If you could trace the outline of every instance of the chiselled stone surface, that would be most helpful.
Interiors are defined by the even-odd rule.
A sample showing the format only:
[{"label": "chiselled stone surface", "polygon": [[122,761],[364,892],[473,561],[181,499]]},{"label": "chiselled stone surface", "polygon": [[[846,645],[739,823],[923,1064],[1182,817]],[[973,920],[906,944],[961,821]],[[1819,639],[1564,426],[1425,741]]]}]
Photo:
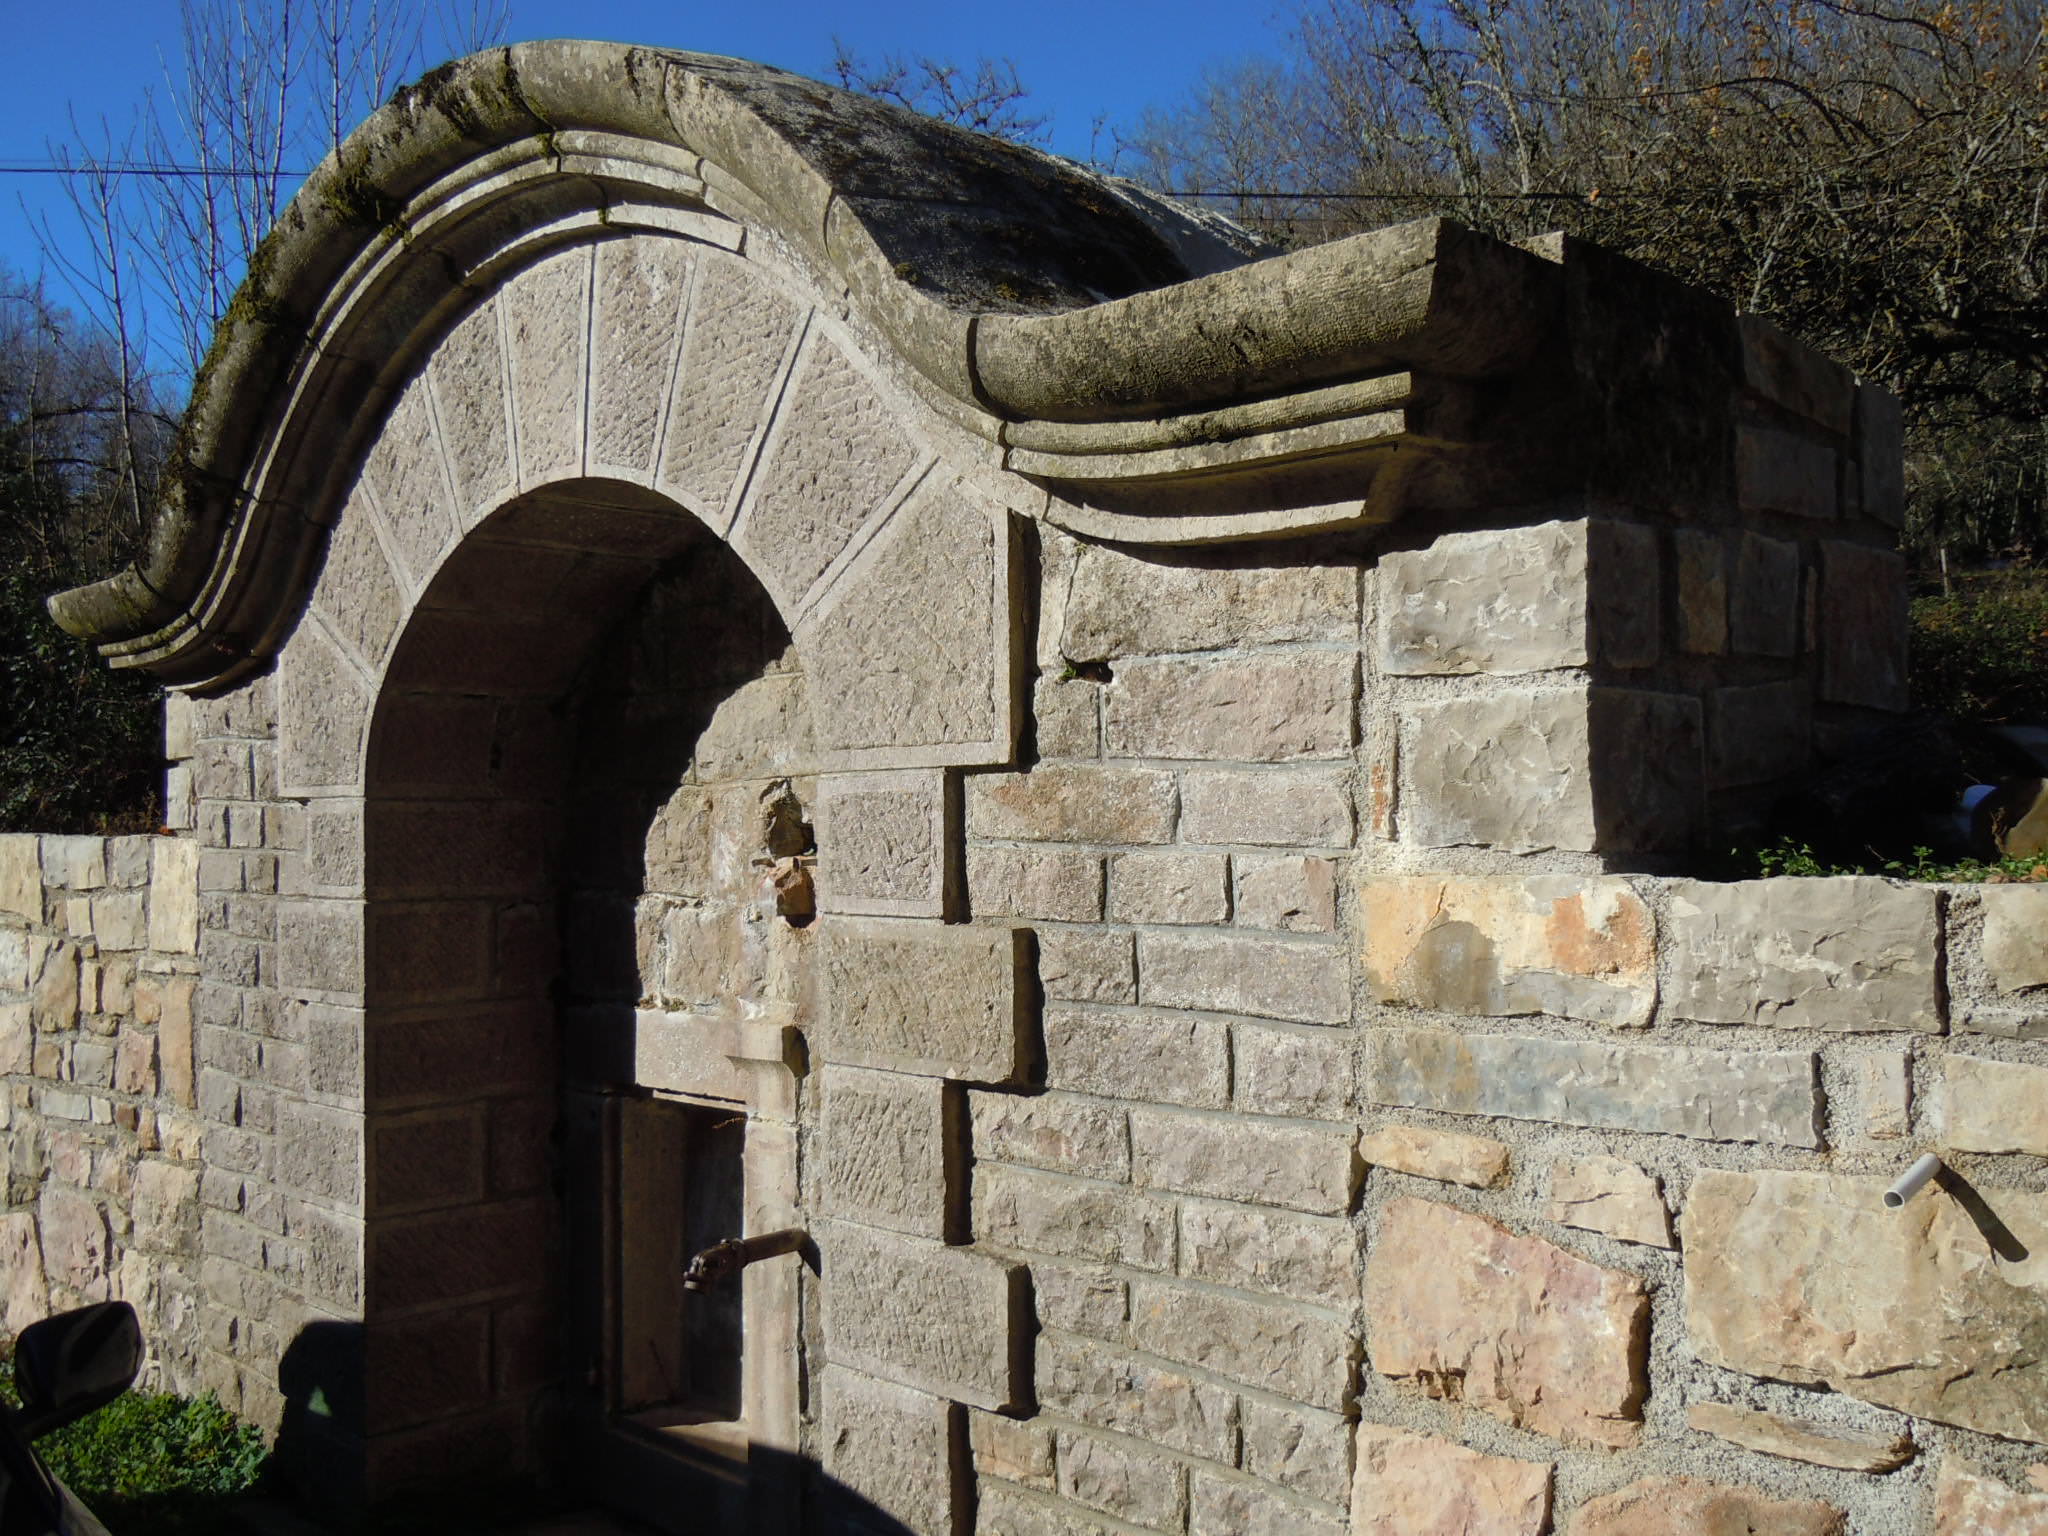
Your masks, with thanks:
[{"label": "chiselled stone surface", "polygon": [[1673,886],[1666,945],[1672,963],[1665,1007],[1675,1017],[1711,1023],[1755,1023],[1852,1031],[1898,1029],[1937,1032],[1941,1029],[1934,942],[1938,894],[1927,887],[1896,885],[1875,877],[1780,878],[1723,884],[1684,882]]},{"label": "chiselled stone surface", "polygon": [[2048,1286],[2037,1265],[2001,1257],[2004,1252],[2040,1254],[2048,1240],[2048,1196],[2006,1189],[1979,1191],[2009,1236],[1990,1240],[1955,1200],[1920,1198],[1900,1212],[1883,1208],[1884,1177],[1708,1170],[1694,1176],[1683,1213],[1687,1319],[1694,1350],[1710,1363],[1775,1379],[1824,1384],[1868,1402],[1998,1435],[2048,1444],[2048,1362],[2037,1342],[2048,1334]]},{"label": "chiselled stone surface", "polygon": [[358,782],[362,733],[369,709],[363,686],[331,641],[315,624],[302,623],[286,646],[279,663],[279,775],[285,788],[353,785]]},{"label": "chiselled stone surface", "polygon": [[1806,436],[1776,428],[1745,424],[1737,428],[1736,447],[1737,498],[1743,511],[1772,511],[1819,519],[1832,519],[1838,514],[1837,456],[1831,448]]},{"label": "chiselled stone surface", "polygon": [[1056,1430],[1057,1487],[1064,1497],[1156,1530],[1180,1530],[1186,1521],[1185,1476],[1179,1461],[1126,1440],[1113,1441],[1064,1429]]},{"label": "chiselled stone surface", "polygon": [[949,927],[883,919],[827,918],[821,925],[821,983],[825,996],[825,1034],[831,1059],[839,1063],[989,1082],[1010,1081],[1021,1072],[1026,1054],[1026,1034],[1019,980],[1030,940],[1025,930]]},{"label": "chiselled stone surface", "polygon": [[1952,1456],[1944,1459],[1936,1482],[1933,1536],[2038,1536],[2048,1528],[2048,1492],[2030,1493],[2017,1491]]},{"label": "chiselled stone surface", "polygon": [[1585,692],[1577,689],[1536,693],[1517,691],[1419,705],[1401,713],[1401,734],[1408,786],[1403,801],[1403,834],[1426,847],[1481,843],[1520,853],[1555,847],[1588,851],[1600,843],[1593,794]]},{"label": "chiselled stone surface", "polygon": [[1743,383],[1749,390],[1782,409],[1813,422],[1835,436],[1847,436],[1851,427],[1851,412],[1859,391],[1848,369],[1790,336],[1772,321],[1758,314],[1742,314],[1737,317]]},{"label": "chiselled stone surface", "polygon": [[150,852],[150,880],[148,942],[150,949],[167,954],[192,954],[197,952],[199,925],[198,871],[200,850],[196,840],[185,838],[160,838],[152,841]]},{"label": "chiselled stone surface", "polygon": [[1328,1503],[1342,1504],[1346,1498],[1349,1424],[1341,1417],[1320,1411],[1248,1397],[1241,1400],[1240,1423],[1243,1468],[1252,1475]]},{"label": "chiselled stone surface", "polygon": [[1510,1153],[1506,1145],[1488,1138],[1413,1126],[1390,1125],[1365,1136],[1360,1147],[1361,1158],[1369,1165],[1436,1180],[1483,1188],[1494,1185],[1508,1169]]},{"label": "chiselled stone surface", "polygon": [[1210,924],[1225,921],[1229,914],[1229,865],[1223,854],[1151,851],[1121,854],[1110,865],[1109,916],[1115,921],[1131,923]]},{"label": "chiselled stone surface", "polygon": [[400,393],[365,464],[364,475],[372,490],[382,522],[415,584],[426,581],[455,532],[448,482],[434,425],[428,390],[424,379],[417,379]]},{"label": "chiselled stone surface", "polygon": [[1358,1355],[1357,1339],[1327,1314],[1278,1301],[1238,1297],[1227,1292],[1142,1277],[1133,1284],[1131,1329],[1134,1342],[1144,1350],[1310,1406],[1339,1411],[1347,1405]]},{"label": "chiselled stone surface", "polygon": [[1042,764],[1029,773],[978,775],[968,778],[966,792],[969,834],[992,839],[1120,844],[1163,843],[1172,837],[1177,805],[1173,775],[1159,770]]},{"label": "chiselled stone surface", "polygon": [[1348,1219],[1306,1216],[1233,1204],[1188,1200],[1180,1204],[1178,1272],[1187,1277],[1254,1293],[1279,1295],[1335,1309],[1349,1308],[1357,1299],[1358,1240]]},{"label": "chiselled stone surface", "polygon": [[49,1314],[50,1305],[35,1212],[17,1211],[0,1215],[0,1310],[0,1319],[13,1335]]},{"label": "chiselled stone surface", "polygon": [[361,491],[350,498],[329,538],[329,547],[313,602],[364,667],[374,668],[382,663],[407,606],[377,533],[375,514]]},{"label": "chiselled stone surface", "polygon": [[1020,1406],[1029,1400],[1029,1366],[1019,1345],[1027,1286],[1023,1266],[969,1250],[834,1222],[820,1236],[827,1290],[825,1325],[828,1359],[875,1376],[989,1410]]},{"label": "chiselled stone surface", "polygon": [[1008,1162],[1109,1180],[1124,1180],[1129,1174],[1128,1134],[1123,1106],[1065,1094],[1024,1095],[974,1090],[968,1096],[974,1158],[980,1162]]},{"label": "chiselled stone surface", "polygon": [[820,1374],[824,1402],[822,1459],[825,1472],[834,1481],[827,1500],[842,1487],[864,1499],[863,1522],[885,1515],[904,1536],[954,1536],[953,1480],[948,1474],[959,1410],[940,1398],[830,1365]]},{"label": "chiselled stone surface", "polygon": [[1772,1536],[1845,1536],[1847,1528],[1842,1512],[1817,1500],[1775,1499],[1755,1489],[1710,1483],[1688,1477],[1648,1477],[1577,1507],[1564,1527],[1565,1536],[1724,1536],[1768,1533]]},{"label": "chiselled stone surface", "polygon": [[973,1181],[973,1230],[977,1240],[999,1249],[1025,1251],[1090,1262],[1115,1263],[1135,1268],[1169,1272],[1173,1267],[1177,1207],[1171,1199],[1136,1193],[1126,1187],[1022,1168],[991,1164],[977,1168]]},{"label": "chiselled stone surface", "polygon": [[1394,675],[1505,674],[1584,665],[1589,661],[1587,522],[1548,522],[1530,527],[1449,533],[1422,549],[1388,554],[1380,560],[1379,668]]},{"label": "chiselled stone surface", "polygon": [[1047,998],[1081,1002],[1130,1003],[1136,1002],[1135,949],[1133,936],[1127,932],[1105,932],[1082,929],[1045,929],[1038,932],[1040,981]]},{"label": "chiselled stone surface", "polygon": [[1657,1178],[1638,1166],[1621,1159],[1598,1155],[1558,1161],[1550,1169],[1548,1217],[1555,1222],[1639,1244],[1668,1248],[1673,1246],[1670,1219]]},{"label": "chiselled stone surface", "polygon": [[1447,1440],[1369,1424],[1360,1426],[1356,1438],[1356,1468],[1351,1497],[1351,1536],[1546,1536],[1551,1500],[1551,1465],[1482,1454]]},{"label": "chiselled stone surface", "polygon": [[516,437],[520,483],[526,487],[573,474],[581,470],[587,372],[586,346],[592,253],[587,249],[573,249],[540,261],[509,282],[501,295],[517,424]]},{"label": "chiselled stone surface", "polygon": [[738,477],[765,422],[773,388],[781,373],[799,315],[798,305],[765,282],[747,264],[722,252],[699,253],[698,272],[668,417],[657,483],[717,530],[725,529],[733,516]]},{"label": "chiselled stone surface", "polygon": [[1563,876],[1450,878],[1392,875],[1364,881],[1360,893],[1367,984],[1381,1000],[1462,1013],[1493,1015],[1541,1013],[1621,1025],[1645,1024],[1655,999],[1654,927],[1647,905],[1623,879]]},{"label": "chiselled stone surface", "polygon": [[1697,1402],[1688,1409],[1688,1426],[1753,1451],[1813,1464],[1866,1473],[1880,1473],[1893,1470],[1911,1458],[1915,1448],[1911,1438],[1816,1424],[1778,1414],[1714,1402]]},{"label": "chiselled stone surface", "polygon": [[919,453],[901,426],[899,415],[839,347],[814,331],[792,376],[747,497],[734,540],[788,612],[800,602],[913,466]]},{"label": "chiselled stone surface", "polygon": [[1351,846],[1354,833],[1353,806],[1343,773],[1336,769],[1300,768],[1255,770],[1188,770],[1183,779],[1182,837],[1189,842],[1335,849]]},{"label": "chiselled stone surface", "polygon": [[1093,922],[1101,919],[1104,899],[1104,862],[1100,853],[1057,847],[1009,847],[981,845],[968,851],[967,882],[970,907],[977,916],[1008,916],[1037,921]]},{"label": "chiselled stone surface", "polygon": [[1304,651],[1213,659],[1135,661],[1119,666],[1104,698],[1104,742],[1110,756],[1261,762],[1276,762],[1343,757],[1353,744],[1358,663],[1351,651]]},{"label": "chiselled stone surface", "polygon": [[1673,533],[1677,571],[1677,615],[1680,650],[1691,654],[1718,655],[1728,649],[1728,588],[1725,545],[1717,532],[1681,528]]},{"label": "chiselled stone surface", "polygon": [[1352,565],[1250,564],[1235,550],[1229,560],[1205,559],[1201,552],[1147,551],[1142,555],[1112,547],[1085,544],[1079,551],[1067,596],[1060,650],[1073,661],[1095,661],[1262,644],[1343,641],[1356,631],[1359,575]]},{"label": "chiselled stone surface", "polygon": [[1320,1024],[1339,1024],[1351,1018],[1348,956],[1342,945],[1312,941],[1216,934],[1149,931],[1138,936],[1139,997],[1148,1004],[1242,1014]]},{"label": "chiselled stone surface", "polygon": [[1982,955],[1993,984],[2002,992],[2011,993],[2048,986],[2048,886],[2024,885],[1982,886],[1980,897],[1983,910]]},{"label": "chiselled stone surface", "polygon": [[1236,886],[1232,915],[1239,926],[1290,932],[1329,932],[1336,926],[1336,866],[1331,859],[1295,855],[1244,855],[1233,858]]},{"label": "chiselled stone surface", "polygon": [[825,1072],[821,1133],[820,1192],[825,1210],[833,1216],[931,1238],[947,1236],[948,1199],[962,1176],[962,1127],[951,1124],[943,1084],[930,1078],[833,1065]]},{"label": "chiselled stone surface", "polygon": [[2048,1158],[2048,1067],[1951,1054],[1940,1058],[1940,1111],[1943,1143],[1957,1150],[2002,1153],[2024,1153]]},{"label": "chiselled stone surface", "polygon": [[937,772],[910,772],[832,775],[821,780],[816,810],[818,900],[825,911],[930,917],[942,915],[945,892],[945,863],[948,835],[945,788]]},{"label": "chiselled stone surface", "polygon": [[1387,1031],[1377,1040],[1367,1093],[1373,1102],[1459,1114],[1483,1115],[1689,1136],[1709,1140],[1776,1142],[1808,1147],[1820,1145],[1821,1096],[1812,1052],[1727,1051],[1405,1029]]},{"label": "chiselled stone surface", "polygon": [[1189,1470],[1189,1536],[1346,1536],[1342,1518],[1312,1508],[1247,1479],[1197,1467]]},{"label": "chiselled stone surface", "polygon": [[968,1427],[972,1461],[976,1475],[1050,1492],[1055,1486],[1055,1462],[1052,1430],[1039,1423],[1014,1420],[980,1410],[969,1410]]},{"label": "chiselled stone surface", "polygon": [[1339,1121],[1351,1117],[1355,1096],[1352,1040],[1319,1028],[1275,1028],[1248,1021],[1232,1026],[1232,1085],[1235,1107],[1252,1113]]},{"label": "chiselled stone surface", "polygon": [[1349,1211],[1360,1177],[1349,1130],[1273,1123],[1240,1116],[1218,1117],[1136,1107],[1130,1112],[1133,1180],[1141,1187],[1275,1205],[1314,1214],[1341,1215]]},{"label": "chiselled stone surface", "polygon": [[1108,1097],[1136,1099],[1218,1109],[1229,1101],[1230,1075],[1228,1032],[1224,1024],[1159,1011],[1055,1006],[1045,1010],[1046,1078],[1049,1086]]},{"label": "chiselled stone surface", "polygon": [[1223,1460],[1230,1456],[1236,1413],[1235,1395],[1224,1388],[1148,1362],[1123,1349],[1067,1334],[1049,1333],[1038,1337],[1036,1360],[1036,1382],[1041,1406],[1048,1411],[1194,1455]]},{"label": "chiselled stone surface", "polygon": [[436,350],[428,369],[453,484],[458,522],[466,529],[506,496],[516,481],[507,421],[505,373],[497,305],[494,299],[483,302],[453,328]]},{"label": "chiselled stone surface", "polygon": [[681,320],[680,305],[692,273],[691,244],[681,240],[641,236],[600,244],[596,253],[589,457],[594,466],[616,466],[644,475],[651,473],[662,406]]},{"label": "chiselled stone surface", "polygon": [[1403,1196],[1388,1202],[1366,1266],[1365,1294],[1371,1364],[1383,1375],[1413,1380],[1432,1396],[1461,1401],[1509,1422],[1576,1443],[1621,1448],[1637,1444],[1647,1380],[1648,1299],[1642,1282],[1631,1275],[1592,1264],[1538,1238],[1516,1236],[1495,1222],[1453,1208]]}]

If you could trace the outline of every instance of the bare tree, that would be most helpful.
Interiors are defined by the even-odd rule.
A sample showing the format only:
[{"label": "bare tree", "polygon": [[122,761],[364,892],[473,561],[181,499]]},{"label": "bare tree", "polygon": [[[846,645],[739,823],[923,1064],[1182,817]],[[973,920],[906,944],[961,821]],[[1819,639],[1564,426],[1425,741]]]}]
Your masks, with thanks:
[{"label": "bare tree", "polygon": [[1017,142],[1043,144],[1049,139],[1049,117],[1031,114],[1025,106],[1029,95],[1013,60],[981,58],[969,72],[951,62],[929,56],[884,55],[875,61],[858,57],[843,40],[834,36],[832,72],[840,85],[976,131]]}]

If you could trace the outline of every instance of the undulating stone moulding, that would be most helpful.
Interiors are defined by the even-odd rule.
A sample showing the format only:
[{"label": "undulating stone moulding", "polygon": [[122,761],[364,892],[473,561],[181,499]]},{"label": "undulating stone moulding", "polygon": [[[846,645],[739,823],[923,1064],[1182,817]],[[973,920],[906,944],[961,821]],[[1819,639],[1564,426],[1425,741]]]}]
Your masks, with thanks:
[{"label": "undulating stone moulding", "polygon": [[[200,380],[156,539],[135,569],[52,601],[61,623],[167,682],[168,836],[0,839],[0,1072],[7,1073],[6,1319],[114,1293],[143,1308],[159,1375],[263,1422],[330,1509],[428,1484],[540,1476],[674,1530],[1518,1536],[1727,1529],[1928,1535],[2043,1530],[2048,1498],[2048,896],[2037,889],[1686,879],[1686,857],[1904,698],[1897,406],[1770,326],[1601,250],[1556,237],[1516,247],[1430,221],[1284,255],[1124,184],[755,65],[614,45],[549,42],[468,58],[399,95],[316,173],[261,252]],[[797,1228],[804,1244],[699,1292],[683,1271],[711,1243]],[[1953,1176],[1895,1213],[1878,1196],[1925,1149]]]}]

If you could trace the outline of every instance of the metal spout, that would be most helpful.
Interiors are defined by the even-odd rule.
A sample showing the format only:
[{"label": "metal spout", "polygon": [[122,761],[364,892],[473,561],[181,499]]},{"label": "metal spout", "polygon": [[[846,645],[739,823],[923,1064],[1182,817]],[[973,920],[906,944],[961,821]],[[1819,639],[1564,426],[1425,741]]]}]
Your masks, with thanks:
[{"label": "metal spout", "polygon": [[684,1271],[683,1284],[686,1291],[702,1293],[710,1291],[722,1281],[757,1261],[799,1251],[808,1240],[807,1231],[799,1228],[790,1228],[750,1237],[722,1240],[692,1257]]}]

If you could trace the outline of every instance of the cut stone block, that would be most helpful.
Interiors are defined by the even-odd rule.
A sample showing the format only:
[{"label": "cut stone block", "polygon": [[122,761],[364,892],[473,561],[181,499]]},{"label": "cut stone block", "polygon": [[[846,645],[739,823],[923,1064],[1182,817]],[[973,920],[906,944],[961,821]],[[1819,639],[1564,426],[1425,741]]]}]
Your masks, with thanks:
[{"label": "cut stone block", "polygon": [[1029,1058],[1028,989],[1019,984],[1030,955],[1030,934],[1022,929],[951,927],[905,920],[838,918],[820,924],[825,1049],[833,1062],[984,1082],[1021,1081]]},{"label": "cut stone block", "polygon": [[1056,1006],[1047,1008],[1044,1025],[1048,1086],[1114,1098],[1136,1098],[1195,1107],[1221,1108],[1229,1101],[1230,1077],[1228,1030],[1223,1023],[1156,1011]]},{"label": "cut stone block", "polygon": [[1359,1351],[1358,1341],[1325,1313],[1278,1301],[1254,1299],[1163,1280],[1141,1278],[1132,1283],[1132,1339],[1141,1349],[1310,1406],[1341,1413],[1349,1403]]},{"label": "cut stone block", "polygon": [[2048,1331],[2048,1279],[2001,1254],[2039,1253],[2048,1241],[2048,1196],[2006,1189],[1980,1192],[2008,1236],[1988,1237],[1957,1201],[1921,1198],[1903,1212],[1887,1210],[1879,1199],[1887,1180],[1815,1173],[1706,1171],[1693,1178],[1682,1219],[1688,1326],[1694,1350],[1711,1364],[1774,1379],[1825,1385],[1871,1403],[2009,1438],[2048,1443],[2048,1361],[2032,1343]]},{"label": "cut stone block", "polygon": [[1323,769],[1190,770],[1184,775],[1181,832],[1186,842],[1316,848],[1349,848],[1354,838],[1353,803],[1344,777],[1339,771]]},{"label": "cut stone block", "polygon": [[1358,1299],[1358,1238],[1348,1219],[1307,1216],[1234,1204],[1189,1200],[1180,1203],[1178,1272],[1185,1277],[1255,1293],[1275,1294],[1337,1310],[1349,1309]]},{"label": "cut stone block", "polygon": [[1321,933],[1333,930],[1336,922],[1336,865],[1331,859],[1294,855],[1263,855],[1243,854],[1233,860],[1236,878],[1234,918],[1238,925],[1251,928],[1303,933]]},{"label": "cut stone block", "polygon": [[850,1490],[864,1503],[854,1518],[865,1523],[885,1515],[904,1536],[955,1536],[956,1497],[963,1492],[960,1462],[964,1446],[963,1410],[935,1396],[829,1365],[820,1374],[824,1402],[822,1460],[830,1481],[825,1492],[828,1505]]},{"label": "cut stone block", "polygon": [[1129,1178],[1128,1134],[1124,1106],[1061,1093],[1027,1095],[973,1090],[968,1095],[974,1159],[979,1163],[1012,1163],[1117,1182]]},{"label": "cut stone block", "polygon": [[1340,642],[1356,635],[1359,573],[1351,564],[1245,564],[1236,550],[1228,560],[1205,559],[1200,551],[1133,551],[1090,543],[1080,547],[1066,598],[1060,652],[1079,663],[1266,644]]},{"label": "cut stone block", "polygon": [[1581,521],[1445,534],[1424,549],[1389,553],[1379,563],[1378,662],[1382,672],[1398,675],[1506,674],[1586,665],[1590,659],[1588,632],[1588,523]]},{"label": "cut stone block", "polygon": [[827,775],[820,779],[816,813],[818,903],[823,911],[909,917],[944,916],[947,855],[957,833],[947,813],[948,799],[941,774],[930,771]]},{"label": "cut stone block", "polygon": [[1744,532],[1737,545],[1734,583],[1730,595],[1729,626],[1732,649],[1739,654],[1790,657],[1798,653],[1800,562],[1798,544]]},{"label": "cut stone block", "polygon": [[834,1063],[822,1074],[824,1091],[819,1127],[823,1154],[819,1169],[819,1193],[826,1212],[834,1217],[936,1239],[945,1239],[965,1181],[965,1127],[946,1087],[932,1078],[854,1068]]},{"label": "cut stone block", "polygon": [[1281,1206],[1311,1214],[1342,1215],[1349,1211],[1359,1185],[1359,1171],[1350,1130],[1268,1123],[1241,1117],[1213,1117],[1136,1107],[1130,1111],[1133,1181],[1140,1187]]},{"label": "cut stone block", "polygon": [[1149,931],[1138,938],[1139,997],[1149,1004],[1326,1024],[1346,1023],[1352,1014],[1348,954],[1341,944],[1220,934]]},{"label": "cut stone block", "polygon": [[2048,986],[2048,887],[2029,885],[1982,886],[1980,896],[1984,917],[1982,944],[1983,959],[1994,985],[2003,993],[2015,993]]},{"label": "cut stone block", "polygon": [[1951,1054],[1940,1058],[1942,1142],[1956,1150],[1995,1153],[2021,1153],[2048,1158],[2048,1067]]},{"label": "cut stone block", "polygon": [[1562,876],[1462,878],[1392,875],[1365,880],[1360,889],[1366,979],[1378,1000],[1468,1014],[1499,1015],[1542,1013],[1620,1025],[1647,1024],[1656,996],[1654,926],[1646,903],[1620,878]]},{"label": "cut stone block", "polygon": [[192,954],[197,953],[199,922],[199,846],[193,838],[161,838],[152,841],[148,931],[148,948],[166,954]]},{"label": "cut stone block", "polygon": [[1831,447],[1802,435],[1775,428],[1744,424],[1737,427],[1736,448],[1737,500],[1743,512],[1770,511],[1817,519],[1832,519],[1838,514],[1837,455]]},{"label": "cut stone block", "polygon": [[1755,1489],[1714,1484],[1688,1477],[1652,1477],[1641,1479],[1614,1493],[1587,1501],[1575,1510],[1566,1529],[1570,1536],[1699,1536],[1706,1532],[1769,1532],[1773,1536],[1846,1536],[1846,1520],[1841,1510],[1816,1500],[1777,1500]]},{"label": "cut stone block", "polygon": [[1544,1536],[1549,1528],[1552,1473],[1551,1465],[1483,1454],[1446,1440],[1365,1423],[1356,1432],[1356,1468],[1351,1497],[1351,1536]]},{"label": "cut stone block", "polygon": [[967,780],[968,830],[974,838],[1081,843],[1138,844],[1166,842],[1173,836],[1177,802],[1173,775],[1159,770],[1043,764],[1026,774],[975,775]]},{"label": "cut stone block", "polygon": [[1174,1266],[1176,1204],[1170,1199],[1137,1193],[1127,1187],[990,1163],[977,1168],[973,1182],[973,1231],[977,1241],[1002,1250],[1019,1250],[1086,1262],[1113,1263],[1133,1268],[1169,1272]]},{"label": "cut stone block", "polygon": [[821,1234],[828,1357],[834,1363],[970,1405],[995,1410],[1023,1410],[1031,1403],[1028,1327],[1029,1281],[1024,1266],[969,1249],[955,1248],[841,1223],[830,1223]]},{"label": "cut stone block", "polygon": [[1488,1138],[1411,1126],[1388,1126],[1366,1135],[1359,1149],[1366,1164],[1426,1178],[1480,1188],[1492,1186],[1507,1172],[1510,1156],[1507,1146]]},{"label": "cut stone block", "polygon": [[1251,762],[1282,762],[1347,756],[1355,739],[1357,661],[1353,652],[1312,650],[1214,659],[1133,661],[1120,666],[1104,696],[1104,742],[1109,756]]},{"label": "cut stone block", "polygon": [[1213,924],[1226,921],[1229,915],[1229,864],[1224,854],[1148,851],[1122,854],[1110,866],[1110,918],[1126,923]]},{"label": "cut stone block", "polygon": [[579,247],[542,260],[513,279],[502,291],[517,429],[516,436],[521,486],[532,486],[579,473],[582,465],[588,370],[587,346],[592,250]]},{"label": "cut stone block", "polygon": [[1550,1202],[1546,1213],[1552,1221],[1638,1244],[1666,1248],[1674,1247],[1669,1216],[1657,1178],[1636,1165],[1613,1157],[1591,1156],[1553,1163],[1550,1178]]},{"label": "cut stone block", "polygon": [[1752,1023],[1851,1031],[1894,1029],[1939,1032],[1943,1027],[1937,986],[1937,893],[1931,888],[1896,885],[1875,877],[1783,878],[1724,883],[1683,882],[1673,885],[1665,946],[1672,964],[1664,1005],[1671,1016],[1709,1023]]},{"label": "cut stone block", "polygon": [[1774,1142],[1811,1148],[1821,1145],[1821,1099],[1814,1054],[1802,1052],[1727,1051],[1414,1030],[1390,1030],[1377,1040],[1367,1093],[1373,1102],[1402,1107],[1687,1136],[1708,1140]]},{"label": "cut stone block", "polygon": [[1009,916],[1035,921],[1095,922],[1101,919],[1104,899],[1104,859],[1098,852],[1057,847],[1010,847],[978,845],[968,850],[967,883],[970,909],[979,917]]},{"label": "cut stone block", "polygon": [[683,240],[642,235],[599,244],[596,254],[589,458],[593,467],[615,467],[644,482],[653,470],[662,407],[682,326],[680,309],[693,273],[692,244]]},{"label": "cut stone block", "polygon": [[1373,1367],[1384,1375],[1415,1380],[1431,1396],[1452,1397],[1513,1424],[1577,1443],[1625,1449],[1639,1442],[1641,1406],[1647,1393],[1648,1298],[1641,1280],[1624,1272],[1601,1268],[1535,1237],[1518,1237],[1496,1223],[1452,1208],[1403,1196],[1388,1201],[1366,1268],[1365,1295]]}]

